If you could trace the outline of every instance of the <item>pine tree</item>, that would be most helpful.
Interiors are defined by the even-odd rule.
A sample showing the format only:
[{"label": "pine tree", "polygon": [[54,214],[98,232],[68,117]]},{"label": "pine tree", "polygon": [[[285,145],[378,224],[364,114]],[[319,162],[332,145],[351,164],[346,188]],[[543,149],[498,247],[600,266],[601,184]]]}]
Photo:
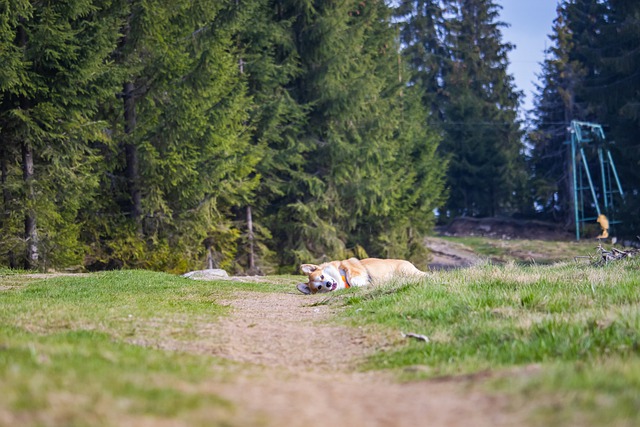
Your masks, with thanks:
[{"label": "pine tree", "polygon": [[602,4],[598,3],[590,8],[588,16],[575,14],[592,25],[585,25],[585,42],[576,49],[578,53],[593,71],[585,76],[581,93],[589,107],[593,119],[607,126],[607,140],[615,142],[607,147],[611,149],[625,194],[624,204],[620,197],[614,204],[618,211],[612,214],[623,223],[614,226],[616,234],[634,239],[640,232],[638,220],[640,209],[639,185],[640,181],[640,145],[636,136],[640,130],[640,82],[638,71],[640,64],[640,6],[637,2],[625,0],[612,0]]},{"label": "pine tree", "polygon": [[[274,221],[274,235],[281,250],[281,264],[294,265],[319,257],[338,258],[344,256],[346,243],[350,231],[344,228],[340,222],[349,216],[340,194],[333,181],[333,173],[345,164],[338,164],[343,155],[336,156],[342,134],[334,128],[350,121],[346,109],[360,103],[357,98],[351,99],[353,89],[358,88],[357,76],[354,71],[361,42],[349,24],[352,18],[354,2],[316,2],[309,0],[304,2],[282,2],[282,16],[291,18],[295,53],[299,57],[300,72],[287,87],[288,93],[295,102],[307,111],[306,119],[298,137],[303,147],[304,163],[301,169],[295,171],[295,180],[288,186],[286,195],[282,199]],[[347,180],[347,174],[354,168],[349,166],[341,172]],[[355,145],[342,140],[343,144],[355,149]]]},{"label": "pine tree", "polygon": [[577,92],[585,73],[583,65],[574,57],[575,43],[572,32],[567,23],[568,17],[566,7],[559,7],[550,38],[553,44],[547,51],[547,57],[544,61],[538,93],[534,103],[535,110],[534,130],[527,135],[532,148],[530,160],[532,187],[534,194],[534,203],[544,218],[562,222],[567,226],[571,226],[576,218],[573,212],[573,188],[570,146],[566,144],[570,137],[568,129],[572,119],[584,119],[584,114],[577,100]]},{"label": "pine tree", "polygon": [[[413,227],[416,233],[430,227],[433,220],[433,199],[440,200],[443,188],[436,177],[443,169],[435,166],[432,175],[423,176],[425,163],[435,164],[433,147],[437,146],[437,138],[431,134],[426,140],[418,141],[428,134],[427,128],[413,127],[411,131],[405,131],[406,123],[403,115],[410,104],[403,101],[402,63],[399,59],[395,28],[391,24],[391,10],[381,1],[339,3],[321,2],[289,5],[288,14],[296,17],[293,27],[302,72],[291,85],[290,92],[296,101],[309,109],[307,121],[303,130],[303,140],[309,147],[304,170],[291,194],[290,202],[280,210],[281,223],[288,226],[277,233],[289,254],[285,264],[317,258],[335,258],[352,255],[400,256],[407,253],[406,236],[410,227],[411,212],[422,221]],[[430,197],[417,182],[420,177],[433,185]],[[428,115],[421,109],[424,122]],[[407,110],[407,116],[413,115],[412,110]]]},{"label": "pine tree", "polygon": [[438,124],[442,118],[443,90],[444,77],[449,56],[449,52],[445,43],[447,29],[442,0],[403,0],[394,11],[395,17],[400,20],[400,40],[403,56],[408,63],[410,75],[409,79],[412,85],[418,86],[423,92],[423,103],[434,117],[431,124]]},{"label": "pine tree", "polygon": [[[116,26],[110,15],[111,4],[107,2],[94,3],[86,0],[69,1],[44,4],[18,1],[4,2],[0,7],[3,65],[1,92],[0,126],[3,134],[2,166],[3,201],[5,212],[3,220],[3,246],[11,264],[18,253],[24,251],[24,266],[29,269],[55,264],[66,265],[80,262],[82,253],[80,234],[83,225],[76,216],[92,196],[96,182],[92,174],[96,159],[90,142],[104,139],[104,125],[94,120],[98,103],[109,93],[109,66],[107,59],[115,44]],[[20,217],[24,226],[23,233],[19,233]]]},{"label": "pine tree", "polygon": [[249,206],[238,212],[240,218],[246,221],[251,217],[252,226],[242,237],[242,247],[239,251],[239,263],[250,273],[268,271],[269,264],[277,263],[276,255],[282,251],[278,244],[273,243],[273,233],[281,224],[278,218],[279,211],[293,200],[295,184],[303,174],[304,154],[309,149],[300,136],[306,120],[306,109],[293,98],[287,88],[300,72],[293,36],[292,25],[296,17],[289,14],[286,1],[271,0],[235,2],[241,14],[237,43],[240,49],[239,66],[247,81],[248,93],[252,100],[249,122],[252,133],[251,141],[252,149],[261,159],[257,165],[255,173],[259,178],[259,185],[255,190]]},{"label": "pine tree", "polygon": [[[546,61],[536,109],[539,118],[536,124],[536,131],[531,133],[533,173],[538,205],[543,213],[552,214],[554,218],[562,219],[567,226],[573,226],[573,201],[572,165],[569,156],[568,147],[565,143],[571,136],[566,132],[572,119],[603,123],[611,133],[607,139],[619,141],[611,147],[623,182],[637,183],[637,143],[627,135],[637,127],[632,114],[625,117],[625,112],[633,111],[637,96],[637,85],[633,77],[640,57],[637,52],[638,30],[638,8],[635,3],[629,4],[615,1],[603,2],[595,0],[572,0],[562,2],[558,8],[558,15],[551,38],[555,45],[549,51],[550,58]],[[630,212],[631,219],[638,215]],[[599,186],[599,180],[595,180],[594,185]],[[634,219],[625,222],[633,223]],[[627,128],[625,122],[632,127]]]},{"label": "pine tree", "polygon": [[499,213],[511,213],[518,208],[514,195],[523,188],[524,173],[521,135],[517,115],[520,94],[515,90],[512,77],[507,72],[507,53],[513,48],[510,44],[502,42],[500,28],[504,24],[497,20],[500,7],[490,0],[459,0],[449,2],[449,13],[453,16],[448,21],[447,43],[451,58],[444,80],[445,101],[443,124],[446,134],[442,146],[443,150],[450,158],[448,181],[451,192],[446,208],[447,215],[493,216]]},{"label": "pine tree", "polygon": [[[388,257],[397,257],[411,260],[423,268],[427,267],[426,262],[428,258],[423,242],[423,237],[430,232],[435,221],[434,210],[446,201],[445,183],[447,162],[438,154],[438,148],[441,141],[440,135],[429,122],[429,113],[423,104],[425,98],[422,91],[417,87],[404,87],[402,96],[398,96],[400,113],[398,139],[401,148],[395,155],[395,163],[388,168],[397,176],[390,193],[397,196],[393,202],[393,206],[386,217],[378,218],[379,230],[372,243],[376,254]],[[361,232],[368,233],[367,220]]]},{"label": "pine tree", "polygon": [[181,2],[156,0],[152,2],[128,1],[122,11],[125,22],[115,57],[121,69],[122,83],[121,104],[108,105],[104,110],[112,113],[112,137],[119,142],[119,151],[103,153],[109,160],[107,175],[110,179],[102,183],[105,204],[96,207],[105,214],[93,231],[94,256],[101,262],[117,259],[129,266],[180,271],[204,265],[206,241],[215,250],[220,266],[229,267],[234,259],[239,231],[234,225],[232,209],[247,200],[256,184],[254,172],[257,159],[250,151],[247,123],[250,106],[245,84],[238,68],[236,47],[233,40],[238,20],[232,6],[217,1]]},{"label": "pine tree", "polygon": [[20,21],[30,14],[29,1],[17,1],[12,3],[5,2],[0,5],[0,60],[4,66],[0,68],[0,92],[2,96],[0,123],[0,184],[2,188],[2,213],[0,220],[2,238],[0,242],[0,260],[12,268],[17,268],[16,252],[20,250],[19,221],[15,214],[19,205],[16,196],[18,183],[13,168],[18,155],[19,142],[9,137],[12,121],[7,116],[11,106],[9,102],[9,93],[16,90],[20,83],[23,74],[22,55],[19,47],[15,42]]},{"label": "pine tree", "polygon": [[[181,271],[208,263],[229,268],[242,259],[237,253],[238,244],[255,244],[253,265],[260,269],[272,262],[288,267],[303,261],[356,254],[423,258],[421,236],[433,226],[433,209],[442,202],[444,163],[437,154],[439,135],[430,127],[425,88],[410,81],[399,48],[390,8],[379,0],[340,2],[265,0],[254,2],[113,0],[105,3],[76,0],[43,4],[16,0],[0,3],[0,57],[6,66],[0,71],[2,145],[0,149],[0,178],[2,201],[0,262],[14,266],[25,258],[34,266],[79,264],[84,259],[90,268],[134,267]],[[244,221],[250,221],[255,225],[243,236]]]},{"label": "pine tree", "polygon": [[[379,206],[364,211],[354,230],[354,244],[363,246],[375,256],[406,258],[418,263],[426,261],[422,238],[434,224],[434,209],[444,201],[444,173],[446,164],[436,152],[441,139],[431,124],[429,106],[421,103],[429,99],[423,86],[414,84],[403,60],[395,34],[398,29],[388,25],[373,24],[375,22],[390,22],[389,10],[379,3],[378,19],[372,19],[372,56],[375,62],[375,72],[380,78],[381,94],[376,118],[370,134],[365,134],[363,141],[379,141],[380,145],[372,147],[374,153],[388,149],[388,158],[383,158],[379,164],[371,163],[379,170],[371,172],[376,178],[376,191],[379,187]],[[372,181],[368,176],[364,179]]]}]

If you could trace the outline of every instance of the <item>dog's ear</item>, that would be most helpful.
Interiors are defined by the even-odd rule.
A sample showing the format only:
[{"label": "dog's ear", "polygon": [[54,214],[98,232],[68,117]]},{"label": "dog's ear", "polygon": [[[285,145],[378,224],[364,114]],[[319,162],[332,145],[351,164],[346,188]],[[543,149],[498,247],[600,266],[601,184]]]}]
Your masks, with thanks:
[{"label": "dog's ear", "polygon": [[301,271],[305,274],[308,275],[315,271],[319,268],[317,265],[309,264],[302,264],[300,267]]},{"label": "dog's ear", "polygon": [[307,295],[311,294],[311,291],[307,283],[300,283],[297,285],[297,289],[304,294],[308,294]]}]

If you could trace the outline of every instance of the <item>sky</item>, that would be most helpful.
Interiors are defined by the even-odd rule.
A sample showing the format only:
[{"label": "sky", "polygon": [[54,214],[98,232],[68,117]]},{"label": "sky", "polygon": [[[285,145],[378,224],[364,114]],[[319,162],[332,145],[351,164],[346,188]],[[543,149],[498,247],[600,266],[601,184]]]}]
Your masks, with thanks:
[{"label": "sky", "polygon": [[548,36],[551,32],[556,13],[557,0],[498,0],[497,3],[503,6],[500,21],[510,24],[510,28],[502,28],[503,42],[509,42],[516,45],[516,48],[509,53],[510,66],[509,73],[514,76],[516,87],[524,93],[524,102],[522,106],[523,111],[533,109],[533,94],[535,90],[535,83],[541,70],[541,63],[544,59],[544,49],[551,45]]}]

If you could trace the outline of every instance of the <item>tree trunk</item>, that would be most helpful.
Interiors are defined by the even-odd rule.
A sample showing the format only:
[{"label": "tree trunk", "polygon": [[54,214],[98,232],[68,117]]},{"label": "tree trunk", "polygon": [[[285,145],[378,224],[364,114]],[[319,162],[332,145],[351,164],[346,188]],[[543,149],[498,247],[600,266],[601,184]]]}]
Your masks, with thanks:
[{"label": "tree trunk", "polygon": [[214,239],[211,237],[207,237],[203,242],[206,252],[206,268],[208,269],[212,269],[214,268],[214,264],[213,249]]},{"label": "tree trunk", "polygon": [[[139,170],[139,163],[137,146],[130,142],[125,143],[126,169],[125,173],[127,181],[130,199],[130,215],[135,220],[139,232],[141,232],[141,216],[142,212]],[[125,134],[130,135],[134,132],[136,125],[136,119],[134,91],[134,84],[130,82],[126,82],[123,87],[124,114],[125,124]]]},{"label": "tree trunk", "polygon": [[246,211],[247,222],[248,236],[248,270],[250,274],[255,274],[255,265],[254,242],[254,236],[252,218],[252,211],[251,206],[247,206]]},{"label": "tree trunk", "polygon": [[29,143],[25,141],[22,146],[23,179],[25,184],[26,198],[26,208],[24,224],[25,224],[25,231],[24,236],[26,243],[26,250],[25,269],[29,270],[37,267],[38,260],[39,256],[38,251],[38,238],[36,222],[36,214],[33,206],[35,199],[33,184],[34,167],[33,158],[33,150]]},{"label": "tree trunk", "polygon": [[[8,162],[7,158],[9,154],[4,144],[9,144],[5,140],[0,148],[0,184],[2,187],[3,207],[3,211],[1,216],[0,229],[5,237],[8,236],[9,219],[11,210],[10,208],[11,200],[11,194],[6,184],[8,176]],[[7,252],[7,256],[10,268],[15,269],[17,267],[14,250],[9,248]]]},{"label": "tree trunk", "polygon": [[206,263],[207,265],[207,269],[213,269],[214,267],[213,256],[212,249],[211,247],[207,247],[206,251],[207,253],[207,259]]},{"label": "tree trunk", "polygon": [[2,216],[0,218],[0,229],[4,229],[8,222],[10,211],[10,207],[11,195],[6,183],[8,175],[8,162],[7,158],[9,154],[5,144],[8,144],[7,140],[0,143],[0,186],[2,186],[3,208]]},{"label": "tree trunk", "polygon": [[[135,108],[135,86],[133,81],[130,80],[123,83],[123,93],[122,93],[124,113],[124,130],[127,138],[124,144],[126,165],[125,168],[125,176],[130,200],[129,209],[129,216],[135,221],[139,235],[142,233],[141,219],[142,211],[139,170],[139,162],[137,146],[132,141],[132,135],[136,128],[136,124],[137,120]],[[122,31],[123,35],[119,43],[119,53],[124,58],[127,45],[130,41],[131,21],[133,12],[130,12],[125,25]],[[132,1],[129,0],[129,7],[132,8]]]},{"label": "tree trunk", "polygon": [[[24,266],[27,270],[33,269],[37,267],[38,259],[38,240],[36,214],[34,207],[35,195],[33,187],[34,166],[33,159],[33,148],[27,139],[21,142],[22,158],[23,180],[25,185],[26,201],[26,206],[24,222],[25,228],[24,237],[26,244],[26,256]],[[27,36],[23,24],[25,18],[20,18],[20,24],[17,29],[17,43],[19,47],[24,48],[27,44]],[[22,94],[19,99],[20,109],[25,112],[29,110],[31,106],[28,99]]]},{"label": "tree trunk", "polygon": [[[575,198],[576,192],[574,186],[573,175],[575,166],[572,161],[571,150],[572,150],[570,143],[566,148],[565,172],[563,185],[567,194],[567,202],[564,207],[563,205],[565,228],[579,227],[581,224],[576,224],[575,217],[575,207],[578,202]],[[571,141],[570,124],[574,117],[575,101],[575,77],[570,65],[566,65],[566,72],[568,76],[568,82],[566,90],[567,94],[564,100],[564,113],[565,129],[567,129],[567,141]]]}]

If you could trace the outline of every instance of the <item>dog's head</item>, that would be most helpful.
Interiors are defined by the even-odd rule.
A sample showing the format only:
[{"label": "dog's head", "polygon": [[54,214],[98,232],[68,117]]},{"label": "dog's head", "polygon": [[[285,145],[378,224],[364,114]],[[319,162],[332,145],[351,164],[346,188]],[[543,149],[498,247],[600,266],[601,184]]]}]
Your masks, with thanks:
[{"label": "dog's head", "polygon": [[333,291],[337,289],[341,289],[346,287],[341,277],[339,270],[334,266],[330,264],[317,265],[309,264],[303,264],[301,267],[301,271],[308,276],[308,283],[301,283],[297,285],[298,290],[306,294],[324,293]]}]

